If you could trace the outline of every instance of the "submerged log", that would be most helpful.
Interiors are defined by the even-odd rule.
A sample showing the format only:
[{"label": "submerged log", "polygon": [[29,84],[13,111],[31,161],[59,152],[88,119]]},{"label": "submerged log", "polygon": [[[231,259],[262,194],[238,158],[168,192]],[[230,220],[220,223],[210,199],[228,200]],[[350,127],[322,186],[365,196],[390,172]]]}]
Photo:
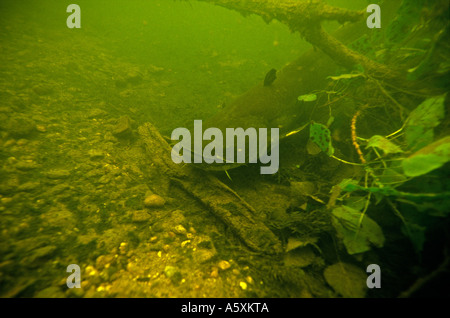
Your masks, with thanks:
[{"label": "submerged log", "polygon": [[254,251],[267,254],[276,254],[282,252],[282,246],[279,240],[262,221],[257,218],[256,211],[235,192],[215,177],[204,171],[195,168],[190,165],[179,165],[174,163],[171,158],[171,148],[153,125],[146,123],[138,128],[139,133],[148,154],[149,159],[159,172],[159,178],[169,178],[172,183],[188,193],[194,198],[199,201],[230,228],[244,243],[249,248]]}]

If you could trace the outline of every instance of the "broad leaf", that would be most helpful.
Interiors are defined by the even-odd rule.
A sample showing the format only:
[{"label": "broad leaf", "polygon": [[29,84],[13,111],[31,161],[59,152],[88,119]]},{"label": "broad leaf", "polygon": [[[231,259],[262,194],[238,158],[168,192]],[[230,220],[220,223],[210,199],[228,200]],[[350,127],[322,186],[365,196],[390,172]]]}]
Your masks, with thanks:
[{"label": "broad leaf", "polygon": [[312,122],[310,128],[310,140],[316,144],[319,148],[329,156],[332,156],[334,153],[334,149],[331,142],[331,135],[329,129],[325,126],[321,124]]},{"label": "broad leaf", "polygon": [[379,135],[375,135],[370,138],[366,147],[367,148],[371,147],[376,148],[383,150],[384,154],[398,153],[402,152],[402,151],[399,146],[396,145],[384,137]]},{"label": "broad leaf", "polygon": [[378,224],[366,215],[362,217],[362,213],[354,209],[347,206],[340,206],[332,210],[333,217],[332,222],[339,236],[342,240],[349,254],[357,254],[370,250],[372,244],[378,247],[383,247],[385,239],[382,231]]},{"label": "broad leaf", "polygon": [[406,176],[413,177],[419,176],[427,173],[442,166],[450,160],[450,136],[447,136],[421,149],[409,157],[403,160],[402,163],[403,170]]},{"label": "broad leaf", "polygon": [[407,120],[405,128],[405,137],[409,148],[413,150],[417,150],[432,142],[434,135],[433,128],[437,126],[444,117],[445,109],[444,107],[445,95],[441,95],[441,96],[429,98],[423,102],[414,110],[410,114]]}]

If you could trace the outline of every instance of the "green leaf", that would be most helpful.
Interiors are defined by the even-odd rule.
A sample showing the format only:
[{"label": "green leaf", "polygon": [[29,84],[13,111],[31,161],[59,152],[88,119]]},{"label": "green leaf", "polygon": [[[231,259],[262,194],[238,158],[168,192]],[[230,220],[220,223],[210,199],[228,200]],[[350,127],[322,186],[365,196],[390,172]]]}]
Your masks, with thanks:
[{"label": "green leaf", "polygon": [[333,209],[332,214],[333,216],[332,223],[350,255],[365,252],[371,249],[371,245],[375,245],[377,247],[382,247],[384,244],[385,238],[381,229],[378,224],[366,215],[362,216],[361,212],[347,206],[340,206]]},{"label": "green leaf", "polygon": [[329,156],[332,156],[334,153],[334,149],[331,142],[331,134],[328,128],[321,124],[312,122],[310,128],[310,140],[318,146],[324,152]]},{"label": "green leaf", "polygon": [[434,135],[433,128],[439,125],[440,121],[444,118],[445,112],[444,102],[445,100],[445,95],[429,98],[423,102],[414,110],[410,113],[405,126],[405,137],[409,148],[413,150],[419,149],[432,142]]},{"label": "green leaf", "polygon": [[297,97],[298,101],[300,101],[309,102],[317,100],[317,95],[315,94],[305,94],[307,95],[302,95]]},{"label": "green leaf", "polygon": [[370,138],[366,147],[366,149],[369,147],[378,148],[382,150],[383,150],[384,154],[397,153],[403,152],[402,151],[399,146],[396,145],[384,137],[377,135],[375,135]]},{"label": "green leaf", "polygon": [[389,186],[395,187],[400,185],[408,180],[406,176],[403,174],[394,169],[388,168],[383,171],[382,175],[378,177],[381,184],[386,185],[391,185]]},{"label": "green leaf", "polygon": [[421,149],[409,157],[403,160],[402,163],[403,170],[406,176],[412,177],[416,177],[427,173],[442,166],[450,160],[450,136],[447,136]]}]

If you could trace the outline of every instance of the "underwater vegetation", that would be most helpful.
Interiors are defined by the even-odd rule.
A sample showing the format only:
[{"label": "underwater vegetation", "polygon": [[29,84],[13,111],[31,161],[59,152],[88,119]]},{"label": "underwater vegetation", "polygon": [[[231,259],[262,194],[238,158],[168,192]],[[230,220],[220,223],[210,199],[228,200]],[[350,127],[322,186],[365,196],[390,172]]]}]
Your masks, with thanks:
[{"label": "underwater vegetation", "polygon": [[[81,29],[68,29],[64,23],[69,13],[49,0],[24,6],[8,0],[0,4],[0,60],[0,297],[278,297],[299,298],[322,297],[448,297],[444,282],[448,279],[450,190],[449,64],[449,1],[414,0],[374,1],[381,7],[381,28],[368,28],[367,1],[306,1],[220,0],[180,1],[144,0],[103,10],[105,2],[78,1],[82,16]],[[175,163],[171,157],[171,132],[178,127],[191,127],[195,120],[203,120],[203,128],[279,128],[280,145],[275,174],[260,174],[261,164],[215,162],[211,164]],[[68,288],[68,265],[76,264],[81,271],[80,288]],[[372,272],[381,271],[381,289],[375,276],[370,287],[367,279]]]}]

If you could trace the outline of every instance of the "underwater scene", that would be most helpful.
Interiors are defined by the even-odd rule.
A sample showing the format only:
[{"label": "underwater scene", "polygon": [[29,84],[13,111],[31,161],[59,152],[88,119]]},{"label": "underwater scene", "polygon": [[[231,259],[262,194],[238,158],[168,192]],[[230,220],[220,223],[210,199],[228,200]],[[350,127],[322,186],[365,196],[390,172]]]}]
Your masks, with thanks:
[{"label": "underwater scene", "polygon": [[126,0],[28,1],[1,0],[0,9],[0,298],[419,298],[449,297],[450,239],[450,107],[449,0]]}]

